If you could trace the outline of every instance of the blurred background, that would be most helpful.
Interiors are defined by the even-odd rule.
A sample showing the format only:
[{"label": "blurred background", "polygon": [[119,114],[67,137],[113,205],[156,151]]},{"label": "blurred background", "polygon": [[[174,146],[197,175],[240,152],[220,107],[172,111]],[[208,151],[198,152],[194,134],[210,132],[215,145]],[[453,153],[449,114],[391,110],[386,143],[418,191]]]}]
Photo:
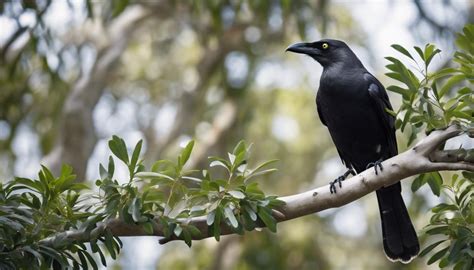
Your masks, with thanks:
[{"label": "blurred background", "polygon": [[[474,20],[474,2],[467,0],[339,0],[292,1],[288,0],[167,1],[99,0],[1,0],[0,5],[0,180],[6,181],[14,176],[35,177],[42,163],[57,171],[62,163],[70,163],[74,168],[79,180],[92,183],[98,176],[98,163],[106,163],[109,153],[107,141],[114,134],[123,137],[130,147],[143,137],[145,165],[158,159],[175,158],[181,146],[193,138],[197,142],[191,162],[194,167],[205,168],[208,155],[225,155],[241,138],[253,144],[251,164],[274,158],[279,159],[278,172],[262,180],[261,187],[269,194],[287,195],[326,184],[345,170],[327,132],[317,117],[314,100],[322,68],[310,58],[285,52],[285,48],[294,42],[333,38],[345,40],[361,59],[368,69],[386,85],[395,83],[384,76],[385,56],[397,54],[389,46],[396,43],[409,47],[433,42],[444,51],[434,60],[435,69],[450,65],[454,35],[466,22]],[[383,254],[376,196],[370,195],[348,205],[279,224],[277,235],[264,230],[248,233],[244,236],[225,236],[219,243],[212,239],[196,242],[191,249],[181,242],[159,246],[156,236],[124,239],[124,248],[118,261],[109,261],[110,269],[427,269],[424,257],[407,266],[390,263]],[[438,202],[426,186],[414,195],[410,190],[410,181],[404,181],[404,196],[417,229],[421,230],[429,217],[427,210]],[[406,138],[398,133],[400,151],[406,148]],[[398,97],[391,96],[394,107],[398,107]]]}]

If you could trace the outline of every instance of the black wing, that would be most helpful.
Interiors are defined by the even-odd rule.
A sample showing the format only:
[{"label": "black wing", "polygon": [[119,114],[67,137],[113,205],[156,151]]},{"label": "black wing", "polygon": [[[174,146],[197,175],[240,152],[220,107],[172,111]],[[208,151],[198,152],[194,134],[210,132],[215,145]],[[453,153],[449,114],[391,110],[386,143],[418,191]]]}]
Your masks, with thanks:
[{"label": "black wing", "polygon": [[385,109],[393,110],[391,105],[386,91],[382,84],[372,75],[369,73],[365,73],[363,78],[367,81],[369,95],[373,103],[373,107],[382,125],[387,136],[387,141],[389,156],[383,158],[388,158],[397,155],[398,152],[396,139],[395,134],[395,118],[390,114]]}]

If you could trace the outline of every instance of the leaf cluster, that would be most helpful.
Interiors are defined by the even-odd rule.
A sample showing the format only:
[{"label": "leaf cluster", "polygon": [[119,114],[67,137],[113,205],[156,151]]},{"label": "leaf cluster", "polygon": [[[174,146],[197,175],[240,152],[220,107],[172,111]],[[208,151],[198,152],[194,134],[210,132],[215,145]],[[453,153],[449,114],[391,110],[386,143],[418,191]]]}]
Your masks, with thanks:
[{"label": "leaf cluster", "polygon": [[[162,230],[165,238],[184,240],[190,247],[194,238],[199,238],[203,232],[190,222],[193,217],[205,217],[209,232],[219,241],[222,226],[226,226],[243,235],[244,231],[266,226],[272,231],[276,231],[276,221],[272,215],[272,209],[282,203],[274,196],[266,196],[254,180],[277,169],[269,167],[275,160],[265,162],[252,169],[247,168],[250,148],[242,141],[228,154],[228,158],[213,157],[209,158],[209,168],[204,170],[190,170],[185,167],[194,146],[194,141],[190,141],[183,149],[175,162],[168,160],[157,160],[148,171],[139,159],[143,141],[138,142],[130,155],[124,140],[114,135],[108,144],[112,154],[106,167],[99,165],[100,177],[96,182],[100,192],[91,196],[84,193],[88,186],[75,182],[71,166],[64,165],[59,177],[54,177],[50,170],[43,166],[36,179],[18,178],[4,184],[0,184],[0,269],[19,269],[68,268],[79,269],[98,268],[94,253],[106,267],[106,253],[115,260],[122,247],[120,239],[105,226],[100,226],[112,219],[119,219],[129,224],[140,225],[147,234],[154,235],[158,228]],[[121,162],[128,168],[129,178],[124,181],[115,177],[116,160]],[[80,239],[68,238],[64,231],[74,231],[86,234],[86,240]]]},{"label": "leaf cluster", "polygon": [[[268,168],[275,160],[266,161],[253,169],[247,169],[247,163],[250,149],[243,141],[239,142],[226,159],[219,157],[209,157],[209,169],[201,170],[190,170],[186,168],[186,164],[190,157],[194,146],[194,141],[190,141],[182,150],[176,161],[166,160],[157,160],[148,171],[138,159],[141,147],[141,140],[135,147],[131,158],[129,158],[125,144],[120,138],[115,137],[108,143],[112,153],[129,168],[130,180],[127,184],[120,184],[114,177],[114,160],[111,156],[106,170],[101,164],[101,179],[95,183],[101,188],[100,200],[103,204],[102,213],[108,218],[119,218],[131,224],[141,224],[146,233],[153,234],[155,228],[162,228],[165,238],[175,238],[184,240],[187,245],[191,246],[193,238],[199,237],[202,232],[189,222],[193,217],[205,217],[209,233],[219,240],[221,232],[221,226],[225,224],[234,231],[241,234],[246,230],[252,230],[258,227],[265,226],[276,232],[276,221],[272,215],[271,210],[282,203],[273,196],[266,196],[259,188],[257,183],[252,181],[265,174],[275,172],[275,168]],[[219,176],[214,178],[214,173]]]},{"label": "leaf cluster", "polygon": [[[402,104],[397,112],[388,112],[397,117],[395,126],[403,132],[408,128],[408,146],[412,144],[422,130],[430,131],[436,129],[443,129],[455,121],[469,136],[473,137],[474,99],[472,85],[474,81],[474,25],[469,24],[464,27],[463,32],[457,34],[456,44],[457,48],[453,59],[457,67],[446,67],[434,72],[429,71],[430,64],[435,56],[442,52],[431,44],[427,44],[424,48],[414,47],[416,54],[412,55],[406,48],[396,44],[391,47],[410,59],[416,68],[411,69],[394,57],[385,57],[390,63],[386,67],[391,71],[386,75],[400,82],[401,86],[393,85],[386,88],[402,96]],[[411,188],[414,193],[422,186],[428,184],[433,194],[439,197],[444,190],[450,201],[438,205],[432,209],[433,214],[425,232],[429,239],[437,239],[421,252],[419,256],[424,256],[437,249],[428,260],[428,264],[438,263],[440,268],[450,266],[456,269],[472,269],[474,260],[474,239],[472,223],[474,225],[474,174],[466,172],[453,174],[450,185],[444,183],[442,175],[438,171],[419,175],[413,180]],[[454,154],[465,157],[470,156],[472,151],[460,148]]]},{"label": "leaf cluster", "polygon": [[57,238],[48,243],[40,241],[60,232],[70,230],[91,230],[95,225],[97,218],[90,203],[86,203],[87,197],[82,194],[82,190],[88,189],[86,185],[74,182],[75,177],[70,166],[64,165],[59,177],[55,177],[44,165],[38,175],[38,179],[17,178],[5,184],[0,184],[0,269],[27,269],[64,268],[71,265],[74,269],[85,268],[89,265],[96,265],[95,261],[84,244],[68,239]]},{"label": "leaf cluster", "polygon": [[410,127],[410,133],[408,141],[408,146],[416,139],[421,130],[425,129],[429,132],[435,129],[443,129],[453,122],[457,122],[466,130],[473,128],[474,108],[474,99],[472,85],[474,83],[473,64],[474,25],[470,24],[464,28],[463,33],[459,33],[456,40],[457,50],[454,55],[454,61],[459,66],[455,67],[446,67],[434,72],[429,71],[430,64],[436,55],[442,51],[431,44],[427,44],[424,48],[414,47],[416,54],[412,55],[408,50],[400,45],[394,44],[393,48],[410,59],[412,64],[416,66],[413,71],[398,59],[394,57],[385,57],[390,63],[386,66],[389,71],[386,75],[400,82],[402,86],[392,85],[386,89],[402,96],[402,104],[397,112],[389,112],[398,117],[394,125],[404,133],[406,127]]},{"label": "leaf cluster", "polygon": [[432,209],[433,214],[431,218],[430,223],[424,230],[427,235],[438,240],[424,248],[419,256],[424,256],[428,254],[432,254],[428,261],[428,265],[437,262],[440,268],[444,268],[450,266],[457,270],[464,270],[472,269],[474,261],[474,232],[472,224],[474,224],[474,173],[464,172],[461,177],[457,174],[453,175],[450,185],[443,185],[442,190],[447,194],[448,202],[439,204]]}]

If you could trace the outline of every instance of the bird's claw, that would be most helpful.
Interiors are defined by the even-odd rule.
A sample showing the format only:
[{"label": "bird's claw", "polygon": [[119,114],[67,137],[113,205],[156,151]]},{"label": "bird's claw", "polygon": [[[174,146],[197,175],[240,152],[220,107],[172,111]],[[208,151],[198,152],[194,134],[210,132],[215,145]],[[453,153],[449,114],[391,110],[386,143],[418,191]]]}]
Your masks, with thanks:
[{"label": "bird's claw", "polygon": [[378,174],[378,169],[379,167],[381,173],[383,170],[383,166],[382,164],[383,160],[379,159],[381,160],[378,160],[374,162],[369,163],[366,168],[367,169],[371,167],[374,167],[375,173],[377,176]]},{"label": "bird's claw", "polygon": [[339,188],[342,188],[342,181],[346,180],[344,176],[339,176],[339,177],[329,183],[330,185],[330,192],[331,194],[336,193],[337,193],[336,184],[337,183],[339,184]]},{"label": "bird's claw", "polygon": [[339,188],[342,188],[342,181],[344,181],[350,174],[355,175],[356,175],[355,171],[352,169],[350,169],[347,171],[342,175],[337,178],[333,181],[329,183],[330,185],[330,194],[337,193],[336,188],[336,183],[340,184],[339,185]]}]

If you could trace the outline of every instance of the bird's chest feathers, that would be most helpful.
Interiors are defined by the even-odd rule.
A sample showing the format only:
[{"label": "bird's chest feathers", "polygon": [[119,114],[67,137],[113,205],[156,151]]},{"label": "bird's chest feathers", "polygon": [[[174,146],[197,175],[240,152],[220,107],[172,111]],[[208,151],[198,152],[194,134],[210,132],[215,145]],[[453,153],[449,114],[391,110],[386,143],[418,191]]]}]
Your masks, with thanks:
[{"label": "bird's chest feathers", "polygon": [[331,70],[323,73],[320,81],[320,85],[318,95],[321,95],[328,102],[334,101],[340,103],[355,103],[360,102],[367,100],[368,92],[365,85],[361,79],[363,75],[359,75],[359,72],[354,71],[340,70]]},{"label": "bird's chest feathers", "polygon": [[370,114],[372,105],[366,83],[363,78],[363,74],[355,70],[349,70],[332,70],[324,72],[321,78],[320,85],[317,95],[317,101],[320,111],[327,117],[328,127],[338,128],[336,126],[343,126],[350,128],[354,122],[360,122],[372,117]]}]

